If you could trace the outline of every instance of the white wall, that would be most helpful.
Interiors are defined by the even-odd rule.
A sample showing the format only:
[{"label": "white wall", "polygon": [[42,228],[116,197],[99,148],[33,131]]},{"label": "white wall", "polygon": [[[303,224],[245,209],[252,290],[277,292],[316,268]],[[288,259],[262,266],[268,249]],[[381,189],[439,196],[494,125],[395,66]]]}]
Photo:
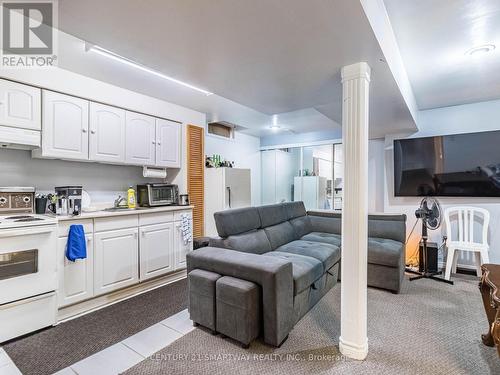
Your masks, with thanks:
[{"label": "white wall", "polygon": [[384,212],[384,191],[385,187],[384,174],[384,148],[385,146],[384,139],[375,139],[369,140],[368,167],[368,209],[370,213]]},{"label": "white wall", "polygon": [[[419,131],[408,137],[417,137],[465,133],[496,130],[500,130],[500,100],[420,111],[418,115],[418,121]],[[408,218],[407,224],[408,234],[416,220],[414,213],[420,202],[421,198],[413,197],[394,197],[393,176],[393,157],[392,142],[394,138],[404,138],[402,137],[387,137],[385,141],[385,182],[384,211],[389,212],[402,212],[407,214]],[[491,213],[491,218],[489,234],[490,247],[490,262],[500,263],[500,231],[495,229],[500,227],[500,198],[459,198],[443,197],[438,199],[444,208],[457,205],[472,205],[486,208]],[[407,251],[407,256],[414,249],[420,236],[420,223],[416,228],[410,242],[412,246]],[[444,226],[439,230],[430,232],[431,241],[441,243],[441,237],[444,233]],[[458,263],[464,265],[469,265],[473,263],[473,256],[462,256]]]},{"label": "white wall", "polygon": [[93,203],[111,203],[119,194],[123,196],[130,185],[147,182],[154,182],[154,180],[142,178],[142,168],[131,166],[120,166],[95,163],[74,162],[57,160],[31,159],[31,152],[19,150],[0,149],[0,186],[31,186],[36,187],[37,191],[45,193],[53,192],[55,186],[82,185],[85,190],[89,192]]},{"label": "white wall", "polygon": [[206,135],[205,140],[205,154],[209,156],[216,154],[221,155],[222,158],[229,161],[234,161],[235,168],[247,168],[251,169],[251,185],[252,205],[260,205],[261,201],[261,175],[260,142],[259,138],[238,132],[235,132],[235,139],[226,139],[211,135]]}]

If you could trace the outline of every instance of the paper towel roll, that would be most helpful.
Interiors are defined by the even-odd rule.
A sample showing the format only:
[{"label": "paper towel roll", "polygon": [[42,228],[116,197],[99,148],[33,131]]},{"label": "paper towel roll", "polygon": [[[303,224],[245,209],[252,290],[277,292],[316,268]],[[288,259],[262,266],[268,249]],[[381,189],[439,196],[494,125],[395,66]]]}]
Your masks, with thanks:
[{"label": "paper towel roll", "polygon": [[166,169],[162,168],[149,167],[145,166],[143,168],[143,177],[148,178],[165,178],[167,177],[167,173]]}]

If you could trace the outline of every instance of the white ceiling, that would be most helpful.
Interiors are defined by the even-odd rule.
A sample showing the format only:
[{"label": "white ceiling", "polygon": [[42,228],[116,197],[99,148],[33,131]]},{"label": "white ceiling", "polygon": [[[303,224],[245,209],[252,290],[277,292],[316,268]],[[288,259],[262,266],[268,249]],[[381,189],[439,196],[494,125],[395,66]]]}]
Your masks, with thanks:
[{"label": "white ceiling", "polygon": [[367,61],[372,68],[370,135],[373,139],[387,134],[417,129],[374,35],[360,2],[351,0],[287,0],[285,7],[282,0],[263,0],[241,1],[228,0],[208,1],[187,0],[151,1],[96,0],[76,1],[59,0],[59,29],[169,75],[216,93],[208,97],[168,83],[99,56],[82,52],[77,39],[68,38],[60,60],[61,67],[207,113],[209,120],[229,121],[248,128],[248,133],[260,136],[270,134],[271,114],[279,114],[278,121],[282,128],[299,133],[338,128],[341,121],[341,98],[340,67],[360,61]]},{"label": "white ceiling", "polygon": [[[496,99],[500,99],[500,0],[385,0],[386,7],[417,102],[420,110]],[[468,56],[464,54],[470,48],[487,43],[495,43],[497,48],[493,52],[478,56]]]}]

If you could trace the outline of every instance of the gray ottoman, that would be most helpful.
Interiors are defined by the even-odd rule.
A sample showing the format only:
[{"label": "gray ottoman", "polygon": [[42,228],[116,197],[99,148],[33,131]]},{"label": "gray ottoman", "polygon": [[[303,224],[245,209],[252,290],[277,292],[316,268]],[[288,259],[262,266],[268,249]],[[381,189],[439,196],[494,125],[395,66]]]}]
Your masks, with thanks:
[{"label": "gray ottoman", "polygon": [[216,322],[217,332],[229,337],[241,343],[243,348],[248,348],[250,343],[259,336],[259,331],[261,316],[261,303],[260,290],[259,286],[254,283],[236,278],[225,276],[218,279],[216,283]]},{"label": "gray ottoman", "polygon": [[216,330],[216,309],[215,302],[216,282],[221,276],[219,274],[199,269],[195,269],[188,274],[189,304],[189,310],[190,318],[195,324],[199,324],[211,330],[214,334]]}]

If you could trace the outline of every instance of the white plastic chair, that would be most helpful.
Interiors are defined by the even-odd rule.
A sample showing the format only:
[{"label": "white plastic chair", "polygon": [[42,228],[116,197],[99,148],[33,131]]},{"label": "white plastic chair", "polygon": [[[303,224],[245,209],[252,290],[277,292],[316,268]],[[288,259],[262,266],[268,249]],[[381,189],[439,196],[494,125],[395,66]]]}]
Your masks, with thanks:
[{"label": "white plastic chair", "polygon": [[[458,250],[474,252],[476,260],[477,275],[481,277],[481,264],[485,263],[489,263],[489,247],[487,238],[490,215],[486,209],[476,207],[462,206],[460,207],[453,207],[447,208],[444,212],[447,235],[447,246],[448,250],[446,264],[445,279],[449,281],[452,270],[454,274],[456,271],[458,255],[456,257],[455,252]],[[480,242],[474,241],[478,236],[474,237],[475,231],[475,217],[482,219],[481,237]],[[453,217],[457,217],[457,230],[458,236],[453,237],[451,223]]]}]

